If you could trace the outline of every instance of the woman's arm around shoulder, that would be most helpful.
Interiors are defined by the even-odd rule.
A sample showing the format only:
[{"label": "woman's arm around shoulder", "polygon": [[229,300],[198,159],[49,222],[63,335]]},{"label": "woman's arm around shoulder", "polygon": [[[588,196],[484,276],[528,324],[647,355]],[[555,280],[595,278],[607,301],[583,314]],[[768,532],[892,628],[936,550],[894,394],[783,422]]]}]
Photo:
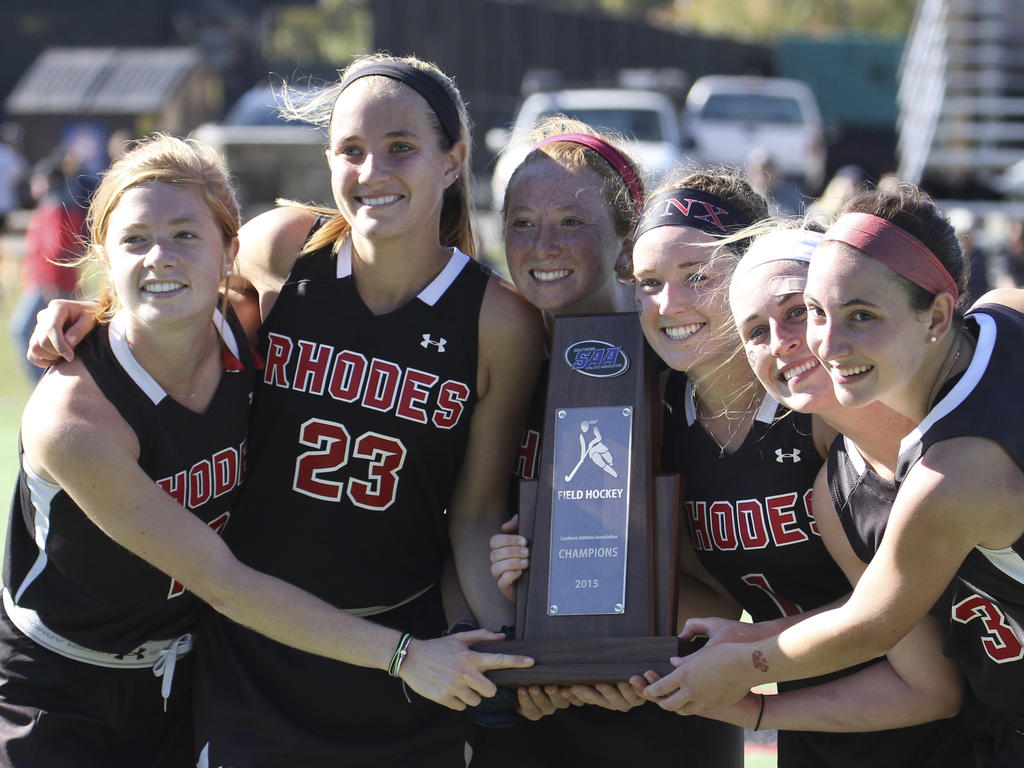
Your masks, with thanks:
[{"label": "woman's arm around shoulder", "polygon": [[262,312],[265,317],[305,243],[316,217],[315,213],[298,207],[280,206],[260,214],[243,225],[239,231],[239,250],[237,258],[237,270],[243,286],[247,284],[255,288],[259,295]]},{"label": "woman's arm around shoulder", "polygon": [[[199,518],[175,502],[138,465],[139,446],[134,432],[98,389],[80,361],[59,365],[44,377],[27,404],[22,421],[25,462],[45,479],[58,483],[94,523],[113,540],[167,574],[229,618],[267,636],[301,650],[369,668],[386,669],[401,636],[398,631],[352,616],[288,583],[252,569],[235,559],[221,537]],[[467,646],[501,637],[482,630],[434,640],[413,640],[400,676],[422,695],[456,710],[479,703],[481,696],[493,696],[496,687],[482,674],[485,670],[509,666],[529,666],[529,658],[472,652]]]},{"label": "woman's arm around shoulder", "polygon": [[487,286],[479,319],[478,401],[474,409],[465,457],[449,509],[451,538],[458,577],[478,623],[493,630],[511,622],[511,605],[501,594],[490,572],[490,538],[509,517],[507,487],[511,477],[514,454],[521,440],[524,423],[543,354],[543,328],[539,312],[517,295],[508,283],[492,276]]}]

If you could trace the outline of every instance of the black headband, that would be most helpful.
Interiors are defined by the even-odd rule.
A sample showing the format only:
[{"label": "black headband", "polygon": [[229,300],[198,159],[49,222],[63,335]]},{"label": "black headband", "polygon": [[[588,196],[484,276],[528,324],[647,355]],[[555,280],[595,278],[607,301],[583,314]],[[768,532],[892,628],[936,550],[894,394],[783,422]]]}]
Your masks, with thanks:
[{"label": "black headband", "polygon": [[451,96],[445,87],[434,77],[422,70],[400,61],[382,61],[358,68],[355,72],[348,73],[343,80],[339,94],[358,79],[369,76],[383,76],[406,84],[424,98],[437,116],[448,139],[453,143],[459,140],[460,132],[460,120],[458,110]]},{"label": "black headband", "polygon": [[643,211],[634,235],[634,242],[646,231],[662,226],[680,226],[691,227],[714,235],[724,235],[740,230],[752,223],[748,217],[726,201],[714,195],[697,190],[685,188],[677,188],[662,193],[649,200]]}]

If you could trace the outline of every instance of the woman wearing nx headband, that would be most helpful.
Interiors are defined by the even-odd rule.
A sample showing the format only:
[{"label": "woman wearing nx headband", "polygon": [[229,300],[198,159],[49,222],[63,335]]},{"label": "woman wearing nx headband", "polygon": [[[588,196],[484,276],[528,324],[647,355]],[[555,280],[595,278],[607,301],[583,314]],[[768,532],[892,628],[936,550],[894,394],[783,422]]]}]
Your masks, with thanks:
[{"label": "woman wearing nx headband", "polygon": [[[897,493],[880,545],[845,605],[809,618],[766,640],[715,644],[684,660],[680,667],[685,713],[735,701],[760,681],[804,678],[883,655],[929,610],[946,626],[945,653],[960,662],[970,688],[962,711],[980,766],[1015,766],[1024,763],[1024,696],[1024,613],[1024,508],[1024,441],[1017,382],[1024,376],[1024,316],[1002,305],[978,304],[962,319],[956,306],[966,277],[961,253],[950,224],[929,198],[907,184],[896,191],[867,193],[852,200],[817,250],[809,272],[805,296],[810,315],[807,341],[830,375],[839,401],[853,408],[879,401],[909,418],[917,427],[902,439],[895,479]],[[647,690],[658,696],[659,682]]]}]

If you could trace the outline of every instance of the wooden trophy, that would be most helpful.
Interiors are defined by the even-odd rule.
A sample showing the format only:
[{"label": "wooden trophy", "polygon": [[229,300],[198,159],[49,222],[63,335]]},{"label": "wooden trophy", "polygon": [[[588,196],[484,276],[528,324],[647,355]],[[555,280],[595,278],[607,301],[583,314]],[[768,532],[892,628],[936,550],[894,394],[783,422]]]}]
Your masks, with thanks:
[{"label": "wooden trophy", "polygon": [[531,546],[530,567],[518,580],[514,640],[476,645],[476,650],[526,654],[536,659],[533,668],[496,670],[487,675],[501,686],[617,682],[652,669],[663,675],[673,671],[668,657],[682,654],[676,633],[677,561],[679,479],[676,475],[656,477],[661,412],[652,352],[646,345],[635,313],[560,317],[555,320],[538,479],[520,484],[519,525]]}]

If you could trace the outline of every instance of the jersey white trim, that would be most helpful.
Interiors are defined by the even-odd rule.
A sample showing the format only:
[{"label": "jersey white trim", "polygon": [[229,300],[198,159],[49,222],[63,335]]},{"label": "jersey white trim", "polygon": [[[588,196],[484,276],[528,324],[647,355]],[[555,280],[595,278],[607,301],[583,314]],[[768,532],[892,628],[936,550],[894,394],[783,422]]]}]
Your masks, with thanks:
[{"label": "jersey white trim", "polygon": [[1019,583],[1024,584],[1024,559],[1015,551],[1009,547],[997,550],[989,549],[978,546],[974,548],[979,552],[996,568],[1005,575]]},{"label": "jersey white trim", "polygon": [[844,435],[843,439],[847,455],[858,476],[862,476],[868,468],[866,462],[860,453],[855,443],[849,437]]},{"label": "jersey white trim", "polygon": [[22,466],[30,493],[30,497],[33,508],[34,541],[38,550],[37,558],[27,573],[24,580],[17,588],[17,598],[19,599],[25,590],[45,569],[48,563],[46,547],[50,526],[50,512],[53,498],[62,490],[58,484],[45,480],[29,466],[23,459]]},{"label": "jersey white trim", "polygon": [[447,290],[465,267],[471,261],[470,257],[456,248],[452,248],[452,254],[447,264],[431,283],[426,286],[418,295],[419,300],[430,306],[434,306]]},{"label": "jersey white trim", "polygon": [[[154,405],[159,404],[168,394],[134,357],[127,342],[125,328],[126,319],[123,311],[114,315],[110,322],[108,334],[110,346],[116,360]],[[212,321],[223,343],[236,359],[241,359],[237,342],[226,319],[218,309],[214,307]]]},{"label": "jersey white trim", "polygon": [[972,313],[969,318],[978,324],[979,330],[977,345],[969,366],[960,379],[948,394],[934,406],[917,427],[901,440],[899,451],[900,455],[918,443],[931,426],[957,408],[977,386],[987,369],[996,342],[997,330],[994,319],[989,316],[981,313]]},{"label": "jersey white trim", "polygon": [[[473,259],[457,248],[452,248],[452,253],[446,265],[432,281],[420,291],[417,297],[420,301],[429,306],[434,306],[447,290],[465,267]],[[336,275],[338,279],[352,276],[352,243],[351,238],[346,238],[339,249],[337,256],[337,264]]]}]

